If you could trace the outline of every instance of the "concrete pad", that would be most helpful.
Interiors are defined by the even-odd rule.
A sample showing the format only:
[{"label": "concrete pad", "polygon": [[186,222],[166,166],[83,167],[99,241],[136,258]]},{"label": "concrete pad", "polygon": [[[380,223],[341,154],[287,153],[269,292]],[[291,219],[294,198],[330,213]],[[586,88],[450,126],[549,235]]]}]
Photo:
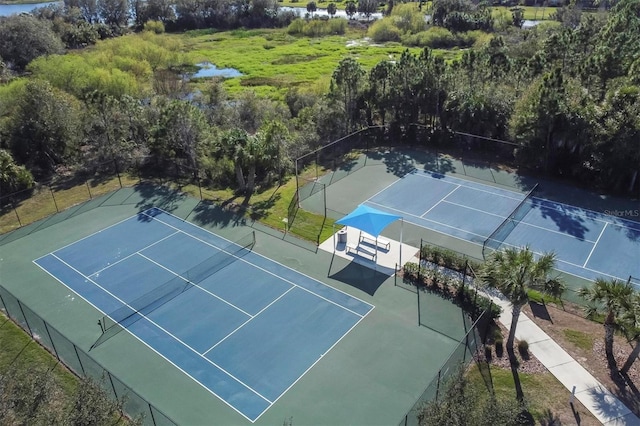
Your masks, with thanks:
[{"label": "concrete pad", "polygon": [[[375,238],[353,227],[344,227],[329,238],[320,244],[319,248],[325,251],[357,263],[390,276],[394,274],[397,268],[399,269],[408,262],[417,262],[416,255],[419,249],[385,237],[382,239],[389,242],[389,247],[384,247],[380,242],[376,248]],[[347,250],[347,244],[352,245],[357,247],[357,251]],[[346,242],[340,242],[341,239],[346,237]]]},{"label": "concrete pad", "polygon": [[[573,361],[552,367],[547,369],[568,389],[572,390],[573,386],[576,386],[576,393],[580,393],[588,390],[594,388],[601,386],[601,384],[585,369],[577,361],[573,360]],[[589,405],[585,405],[586,407],[590,407]]]},{"label": "concrete pad", "polygon": [[574,361],[572,357],[558,344],[547,336],[546,335],[546,340],[542,340],[534,343],[529,343],[529,350],[533,356],[534,356],[548,369]]},{"label": "concrete pad", "polygon": [[632,413],[628,414],[602,423],[607,426],[640,426],[640,419]]},{"label": "concrete pad", "polygon": [[525,340],[530,344],[550,339],[538,325],[525,315],[521,314],[517,324],[516,333],[516,339],[521,340]]},{"label": "concrete pad", "polygon": [[628,421],[636,421],[636,423],[629,423],[637,425],[637,417],[634,419],[628,415],[633,413],[623,404],[609,391],[600,385],[582,392],[576,392],[576,398],[586,407],[592,407],[590,411],[596,418],[604,424],[613,421],[621,421],[626,416]]}]

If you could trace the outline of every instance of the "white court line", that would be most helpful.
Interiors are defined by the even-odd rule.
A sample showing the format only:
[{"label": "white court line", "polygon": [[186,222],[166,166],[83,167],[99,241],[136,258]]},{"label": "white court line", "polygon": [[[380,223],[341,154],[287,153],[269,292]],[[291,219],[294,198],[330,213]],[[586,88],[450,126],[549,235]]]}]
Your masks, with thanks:
[{"label": "white court line", "polygon": [[171,333],[145,315],[141,313],[135,308],[131,306],[126,302],[116,296],[96,282],[82,273],[72,266],[54,254],[50,254],[62,263],[93,284],[107,293],[126,306],[130,308],[137,314],[161,330],[207,362],[214,366],[258,396],[271,404],[272,402],[231,374],[219,366],[214,362],[208,359],[198,352],[193,348]]},{"label": "white court line", "polygon": [[[462,187],[480,192],[488,193],[489,194],[518,201],[522,201],[525,195],[515,191],[508,190],[504,188],[495,188],[501,191],[514,193],[512,194],[517,195],[524,195],[521,197],[511,197],[505,194],[501,194],[497,192],[487,190],[464,184],[455,183],[457,184]],[[431,180],[442,181],[444,179],[435,178],[426,174],[422,173],[416,174],[421,177],[426,178]],[[472,183],[472,181],[466,181],[462,179],[443,175],[445,179],[449,179],[454,180],[461,182],[467,182]],[[455,184],[447,180],[444,180],[444,182]],[[483,184],[477,183],[479,185],[488,186]]]},{"label": "white court line", "polygon": [[441,203],[450,195],[462,186],[460,185],[458,185],[446,195],[443,197],[435,204],[420,216],[422,219],[426,215]]},{"label": "white court line", "polygon": [[208,290],[191,281],[159,263],[141,253],[136,253],[140,256],[154,264],[187,282],[191,284],[195,287],[208,294],[218,299],[226,304],[239,311],[251,318],[253,317],[252,315],[222,298]]},{"label": "white court line", "polygon": [[113,224],[99,230],[79,239],[75,241],[58,248],[53,252],[48,253],[33,260],[38,260],[56,252],[64,249],[78,242],[82,241],[86,239],[102,232],[108,229],[125,222],[132,219],[137,216],[130,216]]},{"label": "white court line", "polygon": [[[297,382],[301,380],[304,375],[305,375],[328,353],[345,337],[368,315],[371,311],[371,309],[368,313],[363,316],[348,330],[329,348],[308,368],[288,387],[274,400],[272,404],[274,404],[292,388]],[[257,420],[264,412],[255,419]]]},{"label": "white court line", "polygon": [[[565,237],[576,238],[582,241],[591,243],[595,243],[594,241],[586,239],[579,239],[579,238],[567,233],[555,230],[541,226],[521,220],[522,221],[518,221],[518,225],[528,226],[539,229],[544,231],[553,233],[558,234]],[[446,200],[442,200],[445,202],[463,208],[468,209],[500,218],[503,219],[507,219],[507,217],[503,216],[493,213],[488,212],[468,206],[452,202]]]},{"label": "white court line", "polygon": [[[324,283],[302,272],[289,267],[279,262],[254,251],[252,251],[252,254],[262,258],[270,262],[278,265],[287,270],[292,271],[313,281],[356,300],[364,304],[369,306],[373,309],[375,306],[353,295]],[[213,236],[218,239],[237,245],[236,243],[228,239],[190,222],[184,220],[173,214],[158,208],[154,208],[166,214],[179,220],[183,223],[197,229],[205,232]],[[206,245],[211,245],[219,250],[217,247],[205,241],[203,241]],[[181,231],[190,236],[197,239],[196,237],[182,230]],[[172,226],[163,222],[168,226]],[[251,264],[253,263],[249,262],[247,263]]]},{"label": "white court line", "polygon": [[604,232],[606,228],[609,223],[605,222],[605,224],[602,229],[590,252],[585,262],[584,263],[583,268],[586,268],[587,263],[589,262],[590,258],[594,251]]},{"label": "white court line", "polygon": [[[252,423],[256,422],[248,417],[234,406],[228,402],[211,389],[203,384],[196,378],[173,362],[172,360],[154,348],[148,343],[140,337],[127,329],[128,333],[145,346],[156,354],[195,382],[208,392],[215,396],[221,401],[240,415]],[[72,288],[67,285],[66,283],[46,269],[35,262],[44,257],[31,261],[34,263],[43,271],[64,286],[75,294],[89,305],[102,314],[108,315],[89,300]],[[123,303],[122,301],[112,294],[98,285],[98,287],[116,299]],[[263,411],[266,412],[272,405],[271,403],[268,408]],[[52,252],[50,255],[55,256]]]},{"label": "white court line", "polygon": [[403,181],[404,177],[405,177],[413,173],[411,172],[410,172],[403,176],[403,177],[399,178],[385,187],[374,194],[366,200],[363,202],[365,202],[375,197],[381,193],[385,191],[394,185],[402,181]]},{"label": "white court line", "polygon": [[[186,235],[192,237],[192,238],[226,253],[240,261],[252,266],[281,280],[310,293],[317,297],[337,306],[360,317],[364,316],[342,305],[299,285],[294,282],[264,268],[236,255],[225,251],[208,242],[188,233],[188,232],[180,230],[182,232]],[[154,218],[162,223],[175,229],[180,229],[159,219]],[[310,277],[307,277],[333,290],[335,289]],[[356,299],[358,299],[348,294],[347,295]],[[366,305],[371,305],[363,301]],[[280,266],[285,266],[280,264]]]},{"label": "white court line", "polygon": [[[607,223],[625,228],[632,229],[636,231],[640,231],[640,222],[635,221],[611,215],[608,215],[604,213],[589,209],[575,206],[557,201],[548,200],[537,197],[531,197],[534,199],[540,200],[546,203],[549,203],[561,206],[566,206],[571,209],[578,210],[580,211],[573,213],[568,213],[570,214],[581,217]],[[599,217],[591,218],[588,215],[582,214],[583,211]],[[618,221],[625,222],[624,224],[617,223]],[[618,209],[621,210],[634,210],[632,209]]]},{"label": "white court line", "polygon": [[203,355],[205,355],[231,336],[236,333],[239,329],[243,327],[275,303],[296,287],[292,286],[258,312],[253,316],[236,328],[215,344],[204,352],[203,351]]},{"label": "white court line", "polygon": [[132,253],[129,255],[112,263],[107,266],[92,273],[89,275],[91,276],[99,274],[105,270],[110,268],[138,254],[142,251],[147,249],[179,233],[178,231],[177,231],[169,235],[160,239],[137,251]]},{"label": "white court line", "polygon": [[[425,218],[408,213],[401,210],[389,207],[388,206],[371,201],[368,201],[368,203],[377,205],[384,208],[395,211],[402,214],[415,218],[426,221],[449,228],[455,229],[459,229],[457,227],[438,222],[431,219]],[[469,231],[463,231],[469,234],[477,236],[485,240],[488,236],[482,235]],[[463,241],[470,242],[482,246],[482,244],[475,243],[472,241],[462,238],[447,234],[445,235],[459,239]],[[416,223],[410,222],[410,223],[427,229],[431,229]]]}]

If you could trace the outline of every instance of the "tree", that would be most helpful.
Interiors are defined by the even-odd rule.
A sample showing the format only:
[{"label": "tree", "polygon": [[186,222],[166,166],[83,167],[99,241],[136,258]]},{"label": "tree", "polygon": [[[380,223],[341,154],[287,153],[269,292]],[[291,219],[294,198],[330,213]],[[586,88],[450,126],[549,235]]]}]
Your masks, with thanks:
[{"label": "tree", "polygon": [[209,127],[204,114],[197,106],[187,102],[175,100],[161,106],[159,119],[154,129],[154,135],[153,152],[161,158],[179,160],[186,163],[187,167],[194,171],[198,169],[198,158],[201,151],[207,146],[210,139]]},{"label": "tree", "polygon": [[356,4],[353,0],[349,0],[345,5],[345,12],[347,15],[349,19],[353,19],[354,15],[357,13],[358,9]]},{"label": "tree", "polygon": [[[123,399],[114,400],[110,398],[100,385],[99,383],[89,377],[81,378],[77,391],[74,396],[73,407],[68,417],[68,425],[97,426],[113,423],[113,419],[120,417],[124,403]],[[139,418],[134,424],[141,423]]]},{"label": "tree", "polygon": [[327,12],[332,19],[337,12],[337,7],[335,3],[332,2],[327,5]]},{"label": "tree", "polygon": [[421,409],[418,415],[419,425],[424,426],[440,425],[483,426],[487,425],[496,426],[508,426],[520,424],[517,419],[523,408],[516,400],[498,399],[484,388],[475,384],[465,376],[465,369],[459,368],[444,385],[444,391],[436,400],[432,400]]},{"label": "tree", "polygon": [[85,103],[87,108],[85,116],[85,164],[89,165],[92,161],[99,164],[109,161],[116,160],[120,168],[124,168],[135,158],[145,153],[145,147],[149,140],[149,124],[143,114],[144,110],[138,101],[128,96],[124,96],[119,99],[97,92],[93,92],[87,96]]},{"label": "tree", "polygon": [[511,9],[512,15],[512,22],[514,26],[521,29],[524,22],[524,8],[520,7],[515,7]]},{"label": "tree", "polygon": [[225,156],[233,161],[235,173],[237,181],[238,191],[245,192],[247,188],[247,185],[243,169],[245,165],[247,156],[246,149],[250,138],[245,130],[237,128],[233,128],[223,133],[220,139],[220,143],[222,152]]},{"label": "tree", "polygon": [[317,6],[315,2],[313,1],[311,1],[307,3],[306,8],[307,12],[311,14],[312,18],[313,16],[313,15],[317,10]]},{"label": "tree", "polygon": [[613,354],[614,336],[615,331],[620,327],[620,320],[626,308],[628,302],[633,293],[633,288],[628,284],[618,280],[614,279],[607,280],[602,278],[598,278],[591,287],[582,287],[577,294],[589,303],[585,311],[588,317],[592,318],[597,315],[604,315],[605,341],[605,351],[609,367],[613,369],[616,365],[615,359]]},{"label": "tree", "polygon": [[80,108],[79,102],[71,96],[51,86],[48,82],[40,80],[32,80],[26,83],[24,90],[16,100],[16,106],[5,129],[8,135],[8,142],[15,159],[19,162],[26,165],[35,175],[45,175],[53,171],[56,166],[69,160],[76,151],[81,133]]},{"label": "tree", "polygon": [[368,21],[374,12],[375,13],[378,7],[378,0],[358,0],[357,10],[360,14],[365,16]]},{"label": "tree", "polygon": [[627,373],[640,354],[640,292],[635,291],[623,316],[621,322],[623,331],[628,340],[634,344],[632,352],[631,352],[620,371],[620,373],[625,374]]},{"label": "tree", "polygon": [[129,17],[129,0],[98,0],[98,12],[100,17],[104,23],[110,26],[123,28],[126,27]]},{"label": "tree", "polygon": [[6,194],[33,187],[34,183],[33,177],[29,171],[23,166],[16,164],[13,158],[9,152],[3,149],[0,149],[0,193]]},{"label": "tree", "polygon": [[511,133],[522,146],[516,154],[520,161],[530,167],[541,167],[545,172],[550,173],[555,169],[557,157],[558,139],[571,132],[570,127],[567,122],[566,82],[561,69],[557,67],[553,72],[546,74],[538,83],[531,86],[528,91],[516,103],[515,110],[511,118]]},{"label": "tree", "polygon": [[60,394],[52,370],[36,365],[25,365],[15,362],[10,364],[8,371],[4,372],[0,381],[0,416],[3,424],[61,424],[63,420],[59,402]]},{"label": "tree", "polygon": [[369,74],[368,95],[367,97],[371,107],[375,109],[381,121],[381,125],[385,126],[387,113],[390,106],[390,95],[391,75],[393,71],[393,64],[388,61],[382,61],[373,67]]},{"label": "tree", "polygon": [[334,71],[332,77],[331,92],[342,101],[345,117],[345,132],[347,133],[352,130],[357,119],[358,107],[358,99],[365,72],[358,62],[354,59],[349,57],[340,61],[339,65]]},{"label": "tree", "polygon": [[45,55],[60,54],[64,52],[64,45],[61,39],[53,30],[50,21],[40,20],[30,15],[13,15],[8,17],[0,18],[0,56],[9,68],[19,71],[23,71],[30,62],[37,57]]},{"label": "tree", "polygon": [[492,253],[481,269],[480,276],[481,282],[489,287],[498,289],[512,303],[512,321],[507,342],[507,348],[513,351],[516,330],[518,319],[523,306],[529,301],[528,290],[536,290],[553,297],[560,297],[564,291],[565,287],[559,277],[551,276],[555,265],[555,256],[552,252],[536,257],[529,247],[519,248],[509,248]]}]

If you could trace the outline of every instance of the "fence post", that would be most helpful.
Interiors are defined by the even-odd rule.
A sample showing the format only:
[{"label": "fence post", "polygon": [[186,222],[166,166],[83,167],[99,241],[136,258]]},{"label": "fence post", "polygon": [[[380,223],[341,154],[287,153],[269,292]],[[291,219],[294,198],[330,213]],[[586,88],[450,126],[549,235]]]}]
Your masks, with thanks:
[{"label": "fence post", "polygon": [[34,336],[31,328],[29,324],[26,316],[23,309],[22,304],[20,301],[21,300],[16,299],[17,302],[23,317],[29,333],[32,338],[34,338]]},{"label": "fence post", "polygon": [[78,350],[75,344],[73,344],[74,350],[78,359],[82,372],[85,377],[87,377],[87,374],[84,368],[84,366],[78,352]]},{"label": "fence post", "polygon": [[90,199],[92,199],[92,194],[90,188],[89,181],[87,180],[84,182],[86,183],[86,187],[87,187]]},{"label": "fence post", "polygon": [[151,415],[152,424],[155,425],[156,425],[155,417],[153,413],[153,406],[149,403],[148,403],[150,415]]},{"label": "fence post", "polygon": [[18,221],[20,227],[24,226],[22,224],[19,216],[17,210],[15,203],[12,198],[11,202],[12,206]]},{"label": "fence post", "polygon": [[416,287],[419,287],[419,283],[421,282],[421,272],[422,262],[423,244],[423,240],[421,237],[420,241],[419,256],[418,268],[417,273],[417,278]]},{"label": "fence post", "polygon": [[114,165],[114,166],[117,178],[118,178],[120,188],[122,189],[123,185],[122,187],[121,177],[119,171],[119,169],[118,164],[116,159],[115,158],[113,159]]},{"label": "fence post", "polygon": [[421,318],[420,299],[420,288],[418,287],[416,287],[417,301],[418,320],[418,326],[422,325],[421,324]]},{"label": "fence post", "polygon": [[59,211],[55,197],[52,187],[49,185],[47,185],[50,190],[52,197],[57,213],[59,213]]},{"label": "fence post", "polygon": [[44,326],[48,336],[51,342],[52,348],[55,355],[59,362],[62,362],[62,360],[61,360],[54,342],[54,340],[51,335],[49,329],[48,331],[48,326],[46,321],[43,321]]},{"label": "fence post", "polygon": [[439,391],[441,379],[441,370],[442,372],[441,368],[438,372],[437,384],[436,389],[436,397],[435,399],[437,403],[439,396]]},{"label": "fence post", "polygon": [[298,159],[296,159],[294,163],[294,171],[296,183],[296,191],[297,199],[296,203],[299,209],[300,205],[299,187],[299,183],[298,172],[299,174],[298,167]]}]

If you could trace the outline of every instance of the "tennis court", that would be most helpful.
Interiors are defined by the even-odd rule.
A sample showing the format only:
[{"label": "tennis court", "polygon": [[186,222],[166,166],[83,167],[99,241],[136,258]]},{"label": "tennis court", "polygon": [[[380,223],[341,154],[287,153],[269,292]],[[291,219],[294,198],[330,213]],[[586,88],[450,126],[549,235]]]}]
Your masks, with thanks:
[{"label": "tennis court", "polygon": [[600,277],[617,278],[626,281],[632,276],[640,276],[640,227],[639,223],[512,191],[427,171],[413,171],[368,199],[365,204],[385,211],[403,215],[404,221],[482,246],[485,255],[502,247],[509,246],[518,247],[529,245],[535,253],[554,251],[557,256],[557,269],[590,280]]},{"label": "tennis court", "polygon": [[120,331],[125,329],[250,421],[255,421],[291,388],[373,309],[372,305],[333,288],[251,251],[255,238],[253,234],[233,243],[157,208],[152,208],[34,260],[37,265],[102,312],[101,325],[103,332],[92,349],[99,352],[101,344]]}]

